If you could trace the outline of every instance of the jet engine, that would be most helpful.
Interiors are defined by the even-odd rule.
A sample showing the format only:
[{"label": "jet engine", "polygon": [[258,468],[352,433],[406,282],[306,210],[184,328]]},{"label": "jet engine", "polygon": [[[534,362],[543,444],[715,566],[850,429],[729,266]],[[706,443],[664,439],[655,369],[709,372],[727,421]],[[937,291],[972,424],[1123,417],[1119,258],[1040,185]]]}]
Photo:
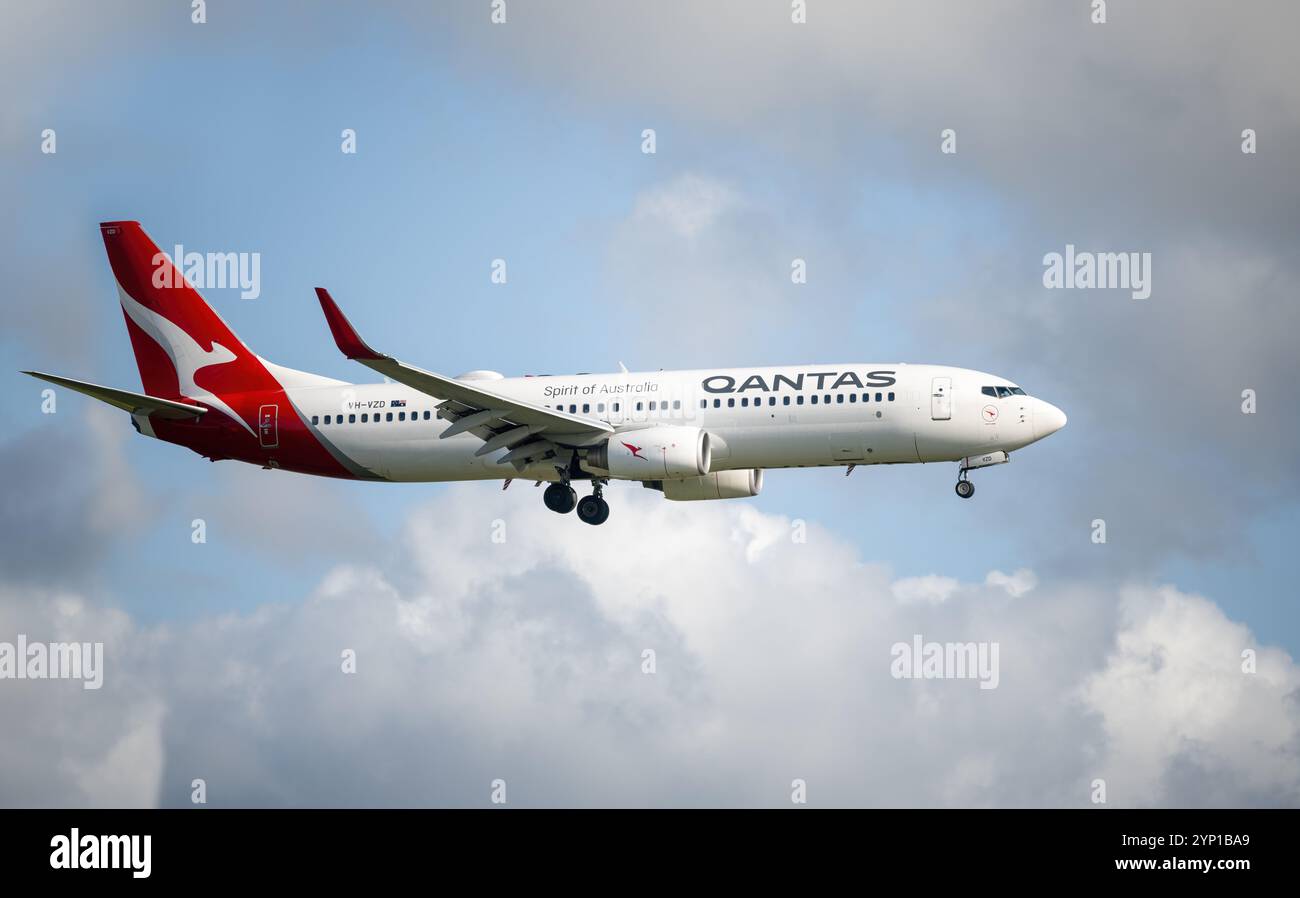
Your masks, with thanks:
[{"label": "jet engine", "polygon": [[588,450],[582,467],[619,479],[646,481],[700,477],[709,473],[711,462],[710,435],[699,427],[659,425],[653,427],[618,433]]}]

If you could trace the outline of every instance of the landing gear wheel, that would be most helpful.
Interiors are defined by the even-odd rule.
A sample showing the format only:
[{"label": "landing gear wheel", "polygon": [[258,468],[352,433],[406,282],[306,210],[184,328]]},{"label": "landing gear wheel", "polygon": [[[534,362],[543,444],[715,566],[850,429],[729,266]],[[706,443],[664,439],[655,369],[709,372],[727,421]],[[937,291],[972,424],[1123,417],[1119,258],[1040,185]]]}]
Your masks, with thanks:
[{"label": "landing gear wheel", "polygon": [[577,495],[575,490],[566,484],[560,483],[553,483],[547,487],[544,493],[544,502],[547,508],[555,512],[564,514],[572,511],[577,503]]},{"label": "landing gear wheel", "polygon": [[604,523],[609,517],[609,507],[603,498],[594,495],[582,498],[577,504],[577,513],[579,518],[586,523],[596,525]]},{"label": "landing gear wheel", "polygon": [[974,484],[968,480],[960,480],[956,485],[955,489],[958,496],[964,499],[968,499],[973,496],[975,489]]}]

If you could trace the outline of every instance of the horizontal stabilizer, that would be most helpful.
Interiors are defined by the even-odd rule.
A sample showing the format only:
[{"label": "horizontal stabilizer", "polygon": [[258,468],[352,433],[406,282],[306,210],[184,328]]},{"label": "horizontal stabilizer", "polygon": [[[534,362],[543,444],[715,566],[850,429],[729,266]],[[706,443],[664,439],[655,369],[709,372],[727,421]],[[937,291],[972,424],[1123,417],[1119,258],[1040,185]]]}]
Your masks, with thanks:
[{"label": "horizontal stabilizer", "polygon": [[84,394],[134,414],[148,414],[169,419],[185,419],[198,417],[208,411],[204,407],[93,384],[49,374],[24,370],[23,373]]}]

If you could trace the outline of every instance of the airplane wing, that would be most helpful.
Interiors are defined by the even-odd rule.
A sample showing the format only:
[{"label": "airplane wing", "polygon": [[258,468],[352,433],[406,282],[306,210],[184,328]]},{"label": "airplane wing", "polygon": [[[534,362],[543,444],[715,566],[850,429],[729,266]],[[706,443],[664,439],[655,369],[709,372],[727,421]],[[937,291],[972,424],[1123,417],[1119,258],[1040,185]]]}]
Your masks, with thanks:
[{"label": "airplane wing", "polygon": [[179,420],[198,417],[207,411],[205,407],[102,386],[49,374],[24,370],[23,373],[84,394],[134,414],[150,414],[163,418]]},{"label": "airplane wing", "polygon": [[467,432],[485,441],[475,454],[484,455],[503,449],[510,450],[499,461],[512,463],[520,471],[530,462],[548,457],[559,449],[591,445],[615,431],[607,423],[503,396],[479,386],[450,378],[409,365],[371,349],[361,338],[324,288],[315,289],[336,344],[344,355],[396,381],[442,401],[438,406],[438,416],[453,423],[440,435],[444,438]]}]

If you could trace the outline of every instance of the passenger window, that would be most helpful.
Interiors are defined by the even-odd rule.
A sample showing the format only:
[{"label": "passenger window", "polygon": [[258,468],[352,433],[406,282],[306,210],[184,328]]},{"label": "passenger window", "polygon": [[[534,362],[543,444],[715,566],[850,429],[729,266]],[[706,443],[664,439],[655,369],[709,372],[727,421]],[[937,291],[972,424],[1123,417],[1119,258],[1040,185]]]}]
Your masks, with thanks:
[{"label": "passenger window", "polygon": [[361,422],[364,423],[368,423],[368,414],[364,412],[361,416]]},{"label": "passenger window", "polygon": [[875,395],[875,401],[877,402],[881,402],[882,400],[882,395],[879,391]]},{"label": "passenger window", "polygon": [[799,394],[796,399],[796,405],[803,405],[805,398],[803,394]]},{"label": "passenger window", "polygon": [[837,404],[843,404],[844,400],[844,394],[837,394],[836,399]]},{"label": "passenger window", "polygon": [[635,409],[637,411],[642,411],[643,409],[643,403],[641,402],[637,402]]},{"label": "passenger window", "polygon": [[735,407],[735,399],[736,398],[732,397],[727,399],[727,404],[729,408]]},{"label": "passenger window", "polygon": [[319,424],[319,416],[312,415],[311,422],[314,426]]},{"label": "passenger window", "polygon": [[391,412],[387,412],[386,415],[386,421],[390,422],[393,421],[393,413]]},{"label": "passenger window", "polygon": [[331,416],[327,414],[324,418],[324,424],[329,425],[331,422]]},{"label": "passenger window", "polygon": [[587,415],[590,411],[590,404],[585,402],[582,406],[582,412]]},{"label": "passenger window", "polygon": [[862,402],[867,403],[870,399],[870,394],[865,392],[862,396]]},{"label": "passenger window", "polygon": [[619,412],[620,408],[620,403],[616,402],[613,405],[613,411],[615,412]]},{"label": "passenger window", "polygon": [[713,402],[713,408],[721,408],[721,400],[716,398],[715,398]]},{"label": "passenger window", "polygon": [[741,398],[741,407],[748,407],[749,401],[747,397]]},{"label": "passenger window", "polygon": [[673,409],[678,411],[681,407],[681,404],[680,400],[673,400]]},{"label": "passenger window", "polygon": [[895,401],[895,393],[891,392],[887,394],[887,399],[891,402]]},{"label": "passenger window", "polygon": [[811,404],[818,404],[819,397],[814,393],[811,397]]},{"label": "passenger window", "polygon": [[788,394],[783,397],[783,405],[787,406],[791,404],[791,398]]},{"label": "passenger window", "polygon": [[700,402],[700,408],[702,409],[707,408],[707,399],[702,399]]},{"label": "passenger window", "polygon": [[406,421],[406,412],[404,411],[398,413],[398,421]]},{"label": "passenger window", "polygon": [[857,403],[857,394],[849,394],[849,399],[850,403]]},{"label": "passenger window", "polygon": [[348,419],[348,423],[356,423],[356,414],[349,414]]},{"label": "passenger window", "polygon": [[431,419],[431,413],[428,409],[423,412],[423,419],[427,421]]},{"label": "passenger window", "polygon": [[599,403],[597,406],[598,413],[604,413],[606,408],[605,403]]}]

